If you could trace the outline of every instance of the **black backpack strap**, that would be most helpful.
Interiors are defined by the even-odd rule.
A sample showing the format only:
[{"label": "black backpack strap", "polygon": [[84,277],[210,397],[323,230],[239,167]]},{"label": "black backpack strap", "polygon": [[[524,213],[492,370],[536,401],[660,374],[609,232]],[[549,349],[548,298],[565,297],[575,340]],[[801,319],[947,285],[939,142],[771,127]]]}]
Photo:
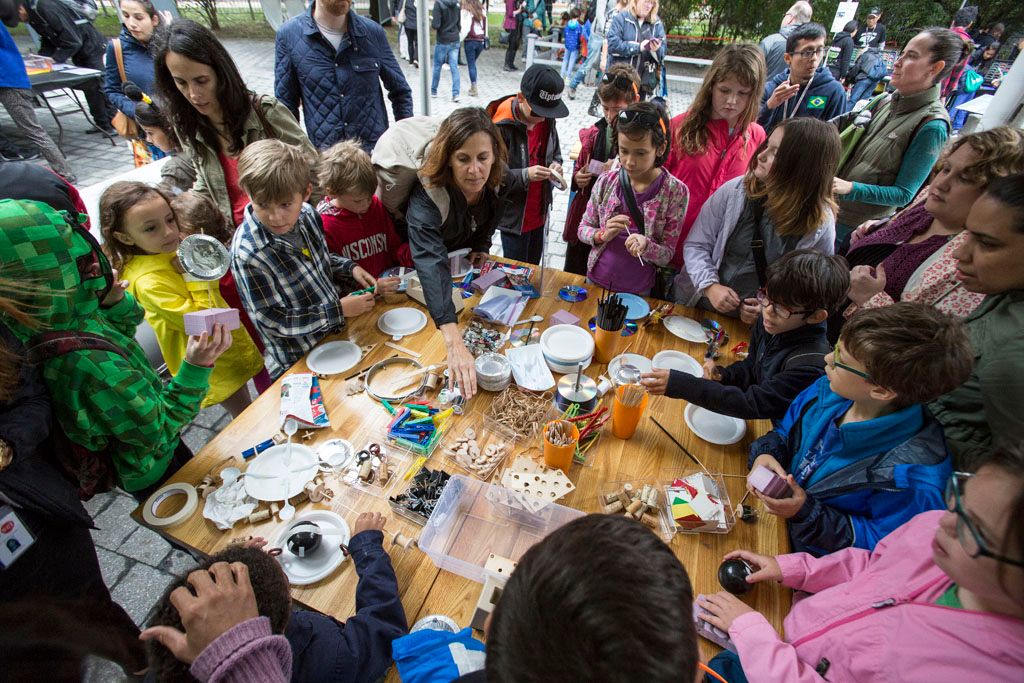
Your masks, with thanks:
[{"label": "black backpack strap", "polygon": [[114,353],[126,358],[126,352],[121,348],[102,336],[82,331],[56,330],[39,333],[31,338],[27,347],[27,357],[32,364],[37,364],[48,359],[58,357],[75,351],[88,350],[99,350]]},{"label": "black backpack strap", "polygon": [[628,175],[624,168],[620,167],[618,176],[620,188],[629,213],[640,234],[646,234],[644,218],[638,206],[634,192]]}]

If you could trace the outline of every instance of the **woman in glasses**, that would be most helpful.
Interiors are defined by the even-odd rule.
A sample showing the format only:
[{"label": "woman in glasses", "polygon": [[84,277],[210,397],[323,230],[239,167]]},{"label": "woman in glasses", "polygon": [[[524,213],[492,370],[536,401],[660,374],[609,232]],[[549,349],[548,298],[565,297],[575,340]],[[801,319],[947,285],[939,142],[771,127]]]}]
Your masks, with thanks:
[{"label": "woman in glasses", "polygon": [[1019,680],[1024,666],[1024,448],[1019,444],[995,451],[988,463],[973,474],[954,472],[947,483],[946,511],[925,511],[891,533],[871,551],[851,547],[818,559],[800,553],[771,557],[740,550],[725,557],[742,559],[755,569],[747,582],[774,581],[811,595],[795,603],[784,623],[784,640],[762,615],[724,591],[702,599],[705,621],[728,632],[739,654],[724,651],[709,664],[731,681],[744,681],[743,671],[758,674],[757,681],[1004,681]]},{"label": "woman in glasses", "polygon": [[675,299],[681,303],[719,312],[753,324],[761,310],[755,295],[765,282],[767,265],[794,249],[810,249],[828,254],[833,252],[835,206],[830,187],[840,154],[840,139],[834,127],[817,119],[796,118],[781,122],[761,147],[745,176],[728,181],[705,203],[683,247],[684,268],[675,279]]},{"label": "woman in glasses", "polygon": [[759,48],[751,44],[733,44],[722,48],[715,57],[688,111],[677,116],[671,121],[672,149],[664,167],[686,185],[689,191],[689,201],[672,266],[678,271],[683,265],[683,244],[702,207],[710,196],[726,182],[744,173],[757,150],[767,137],[765,131],[757,122],[759,96],[764,88],[766,76],[764,59]]},{"label": "woman in glasses", "polygon": [[604,114],[595,124],[579,131],[581,147],[575,163],[570,189],[573,194],[562,236],[567,245],[564,271],[586,276],[588,258],[592,248],[578,239],[577,231],[590,199],[596,177],[609,169],[615,157],[613,152],[616,116],[639,98],[639,76],[634,68],[626,64],[617,64],[608,69],[596,91]]}]

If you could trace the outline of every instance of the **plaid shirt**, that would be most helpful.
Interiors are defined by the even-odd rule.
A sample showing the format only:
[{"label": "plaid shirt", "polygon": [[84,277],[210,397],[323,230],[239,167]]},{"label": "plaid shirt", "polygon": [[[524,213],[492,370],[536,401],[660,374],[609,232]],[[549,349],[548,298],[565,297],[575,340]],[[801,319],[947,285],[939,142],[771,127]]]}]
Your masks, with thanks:
[{"label": "plaid shirt", "polygon": [[251,205],[246,207],[244,220],[235,233],[231,247],[231,267],[243,305],[264,340],[271,365],[270,372],[275,375],[293,365],[324,337],[343,328],[345,323],[340,302],[340,291],[353,291],[357,286],[351,275],[355,262],[328,251],[320,217],[310,205],[304,204],[292,234],[302,235],[307,249],[300,249],[266,229],[253,214]]}]

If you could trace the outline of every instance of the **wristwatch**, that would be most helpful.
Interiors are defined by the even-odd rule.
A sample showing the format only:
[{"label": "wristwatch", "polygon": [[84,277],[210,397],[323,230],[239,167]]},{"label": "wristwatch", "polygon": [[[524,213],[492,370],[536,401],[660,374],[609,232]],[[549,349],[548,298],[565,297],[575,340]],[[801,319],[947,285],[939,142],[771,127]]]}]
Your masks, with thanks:
[{"label": "wristwatch", "polygon": [[0,440],[0,471],[2,471],[8,467],[13,460],[13,449],[9,443],[1,439]]}]

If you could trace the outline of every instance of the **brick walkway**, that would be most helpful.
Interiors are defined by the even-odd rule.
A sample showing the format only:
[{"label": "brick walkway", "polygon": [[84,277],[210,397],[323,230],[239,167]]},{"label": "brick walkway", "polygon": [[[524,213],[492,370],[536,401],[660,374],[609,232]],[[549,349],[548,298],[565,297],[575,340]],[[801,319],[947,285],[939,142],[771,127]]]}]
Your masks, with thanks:
[{"label": "brick walkway", "polygon": [[[94,498],[86,504],[98,528],[93,534],[104,577],[114,596],[138,624],[143,625],[172,576],[188,570],[195,563],[186,553],[174,549],[155,533],[134,523],[128,515],[135,507],[135,500],[123,493],[115,492]],[[87,123],[74,117],[62,119],[66,127],[65,146],[68,158],[79,177],[79,186],[85,188],[131,170],[131,158],[125,143],[120,140],[116,148],[97,135],[84,135]],[[439,97],[431,100],[432,114],[444,116],[460,106],[485,105],[492,100],[516,93],[521,72],[507,73],[502,70],[504,49],[495,48],[483,53],[478,61],[478,97],[468,97],[469,80],[466,68],[461,69],[462,91],[461,103],[450,102],[450,74],[446,68],[442,72]],[[258,93],[273,93],[273,44],[269,41],[225,40],[224,44],[236,62],[249,87]],[[593,89],[581,86],[576,101],[566,100],[571,116],[558,122],[564,164],[569,172],[569,154],[578,137],[578,131],[594,121],[587,113]],[[203,410],[182,435],[185,442],[196,452],[229,422],[228,417],[220,407]],[[548,266],[560,269],[564,262],[565,245],[560,236],[567,210],[568,191],[556,191],[549,232]],[[87,681],[125,681],[117,667],[99,660],[91,662]],[[677,85],[670,91],[669,106],[673,113],[684,111],[694,93]],[[419,70],[399,60],[413,90],[417,114],[422,112],[418,86]],[[57,130],[49,113],[42,109],[37,111],[40,120],[56,140]],[[0,124],[7,135],[16,139],[13,124],[0,109]],[[500,254],[500,240],[496,234],[492,251]]]}]

